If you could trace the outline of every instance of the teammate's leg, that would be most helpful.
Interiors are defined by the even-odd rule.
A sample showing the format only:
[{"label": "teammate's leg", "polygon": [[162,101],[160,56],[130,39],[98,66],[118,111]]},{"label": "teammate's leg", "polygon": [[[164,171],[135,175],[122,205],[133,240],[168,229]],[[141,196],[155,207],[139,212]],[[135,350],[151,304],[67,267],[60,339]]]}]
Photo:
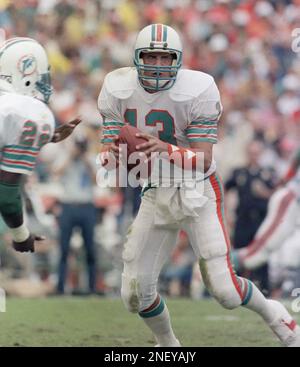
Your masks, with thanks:
[{"label": "teammate's leg", "polygon": [[271,300],[267,300],[255,285],[247,279],[236,276],[231,264],[229,255],[230,245],[225,226],[222,185],[217,176],[213,175],[205,184],[205,194],[210,198],[205,206],[203,212],[197,220],[186,220],[184,224],[184,228],[187,232],[195,252],[200,258],[200,266],[203,279],[208,289],[212,295],[222,306],[228,309],[233,309],[242,305],[260,314],[273,331],[279,338],[284,345],[296,345],[300,344],[300,339],[299,328],[287,311],[279,302]]},{"label": "teammate's leg", "polygon": [[151,330],[160,346],[178,346],[180,345],[173,332],[171,325],[169,313],[165,302],[157,292],[157,283],[159,274],[163,265],[166,261],[176,243],[178,230],[174,229],[158,228],[154,226],[154,219],[155,189],[151,189],[144,195],[140,209],[134,222],[129,230],[123,253],[124,268],[122,276],[122,284],[121,293],[123,301],[127,309],[131,312],[138,313],[145,323]]},{"label": "teammate's leg", "polygon": [[270,200],[267,215],[255,236],[254,240],[245,248],[232,252],[233,260],[237,268],[255,269],[267,262],[268,259],[271,252],[279,248],[294,230],[299,211],[299,209],[295,195],[291,190],[285,187],[280,189],[274,193]]},{"label": "teammate's leg", "polygon": [[284,244],[280,249],[278,253],[278,265],[282,270],[282,286],[283,296],[291,296],[294,289],[300,289],[300,229],[298,223],[298,226],[292,235],[286,240]]}]

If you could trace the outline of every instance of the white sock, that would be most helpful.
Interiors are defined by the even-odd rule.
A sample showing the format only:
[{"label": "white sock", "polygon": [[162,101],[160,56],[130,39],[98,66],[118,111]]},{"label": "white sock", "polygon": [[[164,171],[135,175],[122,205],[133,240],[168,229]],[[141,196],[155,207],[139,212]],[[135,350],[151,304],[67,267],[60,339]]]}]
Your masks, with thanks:
[{"label": "white sock", "polygon": [[276,311],[272,305],[269,301],[256,286],[254,283],[248,280],[249,284],[251,283],[252,289],[252,294],[248,302],[244,307],[245,307],[257,313],[269,324],[273,322],[276,316]]},{"label": "white sock", "polygon": [[[160,347],[161,346],[181,346],[175,336],[171,325],[169,312],[167,307],[162,298],[160,298],[160,302],[155,308],[148,312],[140,312],[139,314],[145,323],[152,331]],[[155,310],[162,310],[158,315]],[[150,313],[152,314],[156,314],[150,317]]]},{"label": "white sock", "polygon": [[271,329],[279,339],[283,345],[288,346],[295,346],[299,347],[300,345],[299,327],[296,324],[292,317],[284,306],[280,302],[270,299],[266,299],[256,286],[250,281],[240,277],[244,285],[247,281],[247,290],[252,289],[248,295],[249,299],[245,301],[244,307],[245,307],[259,314],[265,321]]}]

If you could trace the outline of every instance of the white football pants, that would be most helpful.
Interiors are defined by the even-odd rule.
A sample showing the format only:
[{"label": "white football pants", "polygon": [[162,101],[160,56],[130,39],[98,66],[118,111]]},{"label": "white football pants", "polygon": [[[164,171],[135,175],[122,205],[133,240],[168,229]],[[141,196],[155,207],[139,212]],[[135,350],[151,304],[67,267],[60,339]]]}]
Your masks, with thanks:
[{"label": "white football pants", "polygon": [[122,286],[121,293],[123,301],[128,310],[132,312],[140,312],[151,306],[157,297],[157,283],[160,272],[176,243],[178,233],[181,228],[187,233],[192,247],[200,262],[200,268],[204,282],[210,292],[224,307],[231,309],[240,305],[249,297],[249,286],[245,279],[237,277],[232,268],[229,257],[229,241],[225,227],[224,217],[223,192],[222,185],[217,175],[213,174],[204,181],[204,196],[208,199],[197,216],[186,216],[177,223],[167,224],[159,226],[155,224],[155,214],[157,206],[156,199],[158,195],[158,190],[171,190],[167,188],[152,188],[145,192],[138,214],[129,230],[123,253],[124,268],[122,276]]}]

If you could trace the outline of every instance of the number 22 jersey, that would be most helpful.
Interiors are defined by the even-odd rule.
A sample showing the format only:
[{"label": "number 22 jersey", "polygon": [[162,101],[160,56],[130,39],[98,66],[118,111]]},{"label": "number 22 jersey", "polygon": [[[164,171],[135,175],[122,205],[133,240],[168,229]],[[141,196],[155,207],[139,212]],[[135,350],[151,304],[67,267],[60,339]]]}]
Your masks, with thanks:
[{"label": "number 22 jersey", "polygon": [[0,91],[0,148],[1,152],[0,169],[9,172],[24,174],[31,174],[35,166],[38,154],[41,148],[50,141],[54,133],[55,125],[54,117],[51,111],[44,103],[33,97],[21,95],[13,93],[4,93]]}]

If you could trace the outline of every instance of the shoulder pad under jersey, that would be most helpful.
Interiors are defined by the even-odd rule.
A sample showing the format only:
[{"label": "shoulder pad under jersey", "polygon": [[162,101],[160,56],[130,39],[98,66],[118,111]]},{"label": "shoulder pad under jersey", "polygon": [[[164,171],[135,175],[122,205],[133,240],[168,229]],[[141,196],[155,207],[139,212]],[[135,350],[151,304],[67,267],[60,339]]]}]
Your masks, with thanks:
[{"label": "shoulder pad under jersey", "polygon": [[184,69],[179,71],[176,82],[170,90],[170,97],[175,101],[185,101],[199,97],[203,93],[214,83],[214,78],[210,75],[203,72],[192,70]]},{"label": "shoulder pad under jersey", "polygon": [[54,117],[51,111],[45,103],[33,97],[14,93],[5,93],[0,96],[0,113],[11,113],[24,117],[22,118],[33,119],[37,116],[45,116],[45,120],[49,119],[54,121]]},{"label": "shoulder pad under jersey", "polygon": [[119,99],[125,99],[129,98],[137,87],[137,73],[135,68],[131,67],[123,67],[125,68],[120,68],[111,72],[106,75],[104,83],[106,89],[107,89],[108,93]]}]

